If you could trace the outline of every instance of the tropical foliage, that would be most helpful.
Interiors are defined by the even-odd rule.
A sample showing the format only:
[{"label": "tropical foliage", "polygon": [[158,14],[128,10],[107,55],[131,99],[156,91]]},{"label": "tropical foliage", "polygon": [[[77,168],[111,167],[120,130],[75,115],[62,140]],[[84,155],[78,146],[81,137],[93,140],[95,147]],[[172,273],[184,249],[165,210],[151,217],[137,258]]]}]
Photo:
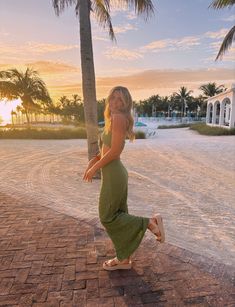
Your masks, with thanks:
[{"label": "tropical foliage", "polygon": [[[233,26],[226,35],[221,45],[218,53],[215,60],[218,60],[220,57],[222,60],[223,55],[225,54],[232,44],[232,43],[235,39],[235,26]],[[215,9],[231,8],[234,6],[235,2],[235,0],[214,0],[210,5],[209,7],[211,7]]]},{"label": "tropical foliage", "polygon": [[0,71],[0,98],[5,99],[9,101],[15,100],[20,98],[22,102],[21,110],[25,112],[28,124],[30,123],[29,114],[35,112],[43,111],[43,109],[48,108],[52,103],[51,99],[45,84],[36,71],[28,67],[24,73],[16,69],[12,69],[4,71]]},{"label": "tropical foliage", "polygon": [[207,97],[212,97],[226,90],[226,88],[222,85],[217,86],[215,82],[211,83],[204,84],[200,86],[200,90],[202,90],[204,95]]}]

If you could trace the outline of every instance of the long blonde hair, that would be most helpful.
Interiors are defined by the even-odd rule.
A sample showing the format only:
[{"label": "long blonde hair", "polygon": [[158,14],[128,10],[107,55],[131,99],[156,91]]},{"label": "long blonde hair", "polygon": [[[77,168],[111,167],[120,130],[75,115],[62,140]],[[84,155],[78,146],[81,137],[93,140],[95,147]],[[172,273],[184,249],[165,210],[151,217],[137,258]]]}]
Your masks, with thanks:
[{"label": "long blonde hair", "polygon": [[132,110],[133,103],[131,95],[129,91],[126,87],[120,86],[116,86],[110,90],[109,94],[105,101],[106,106],[104,111],[105,127],[104,129],[107,134],[111,129],[111,113],[109,105],[110,98],[114,92],[118,92],[120,94],[124,107],[118,111],[122,112],[121,113],[125,114],[126,117],[128,122],[127,129],[127,135],[131,142],[135,139],[135,135],[133,129],[134,123],[134,119],[131,112]]}]

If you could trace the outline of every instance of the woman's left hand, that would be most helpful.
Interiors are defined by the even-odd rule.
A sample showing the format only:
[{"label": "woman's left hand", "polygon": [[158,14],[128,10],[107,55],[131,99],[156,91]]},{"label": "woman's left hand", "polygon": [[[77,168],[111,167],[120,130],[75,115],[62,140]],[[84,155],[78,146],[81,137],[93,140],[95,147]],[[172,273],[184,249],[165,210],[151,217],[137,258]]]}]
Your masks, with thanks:
[{"label": "woman's left hand", "polygon": [[90,182],[92,182],[92,179],[95,174],[97,170],[95,167],[92,167],[86,171],[84,175],[83,180]]}]

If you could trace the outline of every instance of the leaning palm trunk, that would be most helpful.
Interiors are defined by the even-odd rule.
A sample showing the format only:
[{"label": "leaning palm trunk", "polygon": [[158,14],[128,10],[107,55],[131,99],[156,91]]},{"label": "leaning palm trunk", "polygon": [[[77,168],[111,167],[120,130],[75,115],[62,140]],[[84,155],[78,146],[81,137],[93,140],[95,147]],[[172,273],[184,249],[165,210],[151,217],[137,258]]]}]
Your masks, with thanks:
[{"label": "leaning palm trunk", "polygon": [[230,47],[235,39],[235,27],[234,25],[226,35],[223,41],[219,51],[215,60],[217,60],[223,56]]},{"label": "leaning palm trunk", "polygon": [[84,111],[86,127],[87,134],[88,152],[88,159],[92,158],[98,150],[98,132],[97,109],[96,93],[95,82],[95,74],[93,56],[91,30],[90,15],[89,0],[81,0],[80,3],[79,15],[80,23],[80,39],[81,57],[82,79],[82,85],[84,104]]},{"label": "leaning palm trunk", "polygon": [[[222,59],[223,55],[227,52],[230,47],[235,39],[235,26],[233,26],[227,34],[224,39],[220,47],[220,49],[216,57],[215,61],[217,61],[219,58]],[[210,4],[209,8],[211,7],[215,9],[222,9],[228,7],[228,8],[232,8],[235,4],[235,0],[212,0],[214,1]]]}]

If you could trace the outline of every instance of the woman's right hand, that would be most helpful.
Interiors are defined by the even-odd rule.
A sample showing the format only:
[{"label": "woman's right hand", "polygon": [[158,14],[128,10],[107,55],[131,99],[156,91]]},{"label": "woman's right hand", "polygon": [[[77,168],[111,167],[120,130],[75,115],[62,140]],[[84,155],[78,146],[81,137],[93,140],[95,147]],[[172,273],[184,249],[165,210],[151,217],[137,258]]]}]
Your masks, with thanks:
[{"label": "woman's right hand", "polygon": [[87,171],[97,162],[97,159],[93,158],[94,159],[91,159],[88,163],[87,167],[84,173],[83,178],[83,180],[86,176]]}]

